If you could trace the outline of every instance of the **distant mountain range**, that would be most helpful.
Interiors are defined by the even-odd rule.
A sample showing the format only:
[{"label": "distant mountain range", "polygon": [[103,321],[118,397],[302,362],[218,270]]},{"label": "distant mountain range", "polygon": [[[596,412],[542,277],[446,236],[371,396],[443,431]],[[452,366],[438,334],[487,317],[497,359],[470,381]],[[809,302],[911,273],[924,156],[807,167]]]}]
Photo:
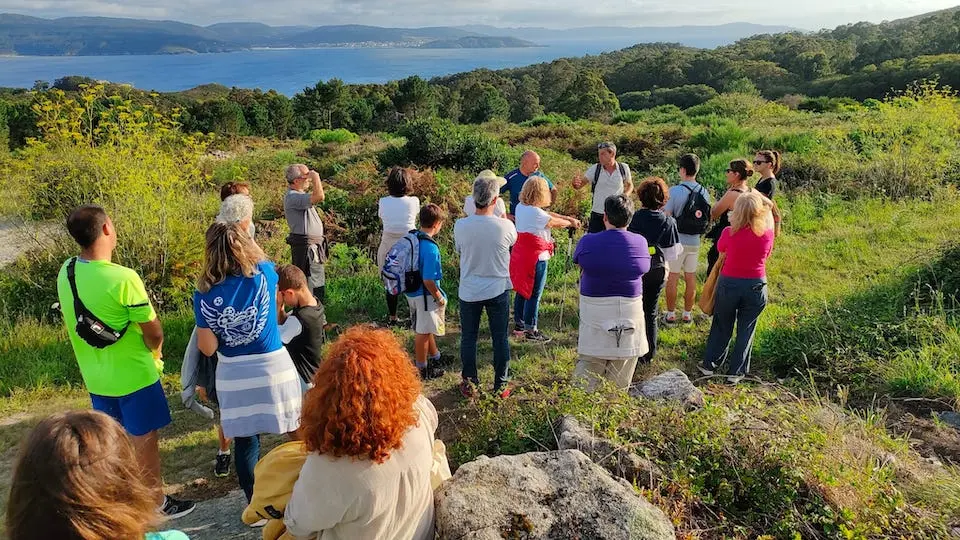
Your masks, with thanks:
[{"label": "distant mountain range", "polygon": [[757,34],[790,31],[789,27],[738,23],[714,26],[654,27],[643,28],[597,27],[557,30],[542,28],[500,28],[489,26],[391,28],[357,25],[319,26],[271,26],[259,23],[220,23],[204,27],[179,22],[97,17],[77,17],[46,19],[14,14],[0,14],[0,54],[52,56],[75,55],[142,55],[228,52],[256,48],[365,47],[494,48],[536,46],[536,41],[581,40],[616,38],[629,38],[639,42],[676,42],[691,46],[714,47]]}]

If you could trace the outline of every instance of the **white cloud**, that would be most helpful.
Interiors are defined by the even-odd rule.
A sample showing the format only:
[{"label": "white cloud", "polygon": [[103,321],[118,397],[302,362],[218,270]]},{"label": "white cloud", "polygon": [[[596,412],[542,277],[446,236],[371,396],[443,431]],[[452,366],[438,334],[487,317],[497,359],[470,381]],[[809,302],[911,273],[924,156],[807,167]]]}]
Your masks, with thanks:
[{"label": "white cloud", "polygon": [[597,0],[585,2],[581,0],[456,0],[443,2],[419,0],[237,0],[183,0],[175,3],[168,0],[28,0],[0,0],[0,11],[47,17],[76,16],[104,16],[178,20],[198,24],[241,20],[265,22],[271,24],[367,24],[385,26],[419,26],[477,24],[508,26],[544,26],[558,28],[589,25],[631,26],[695,24],[706,25],[740,21],[767,24],[788,24],[807,28],[828,27],[860,20],[880,21],[950,7],[957,0],[870,0],[841,3],[834,0],[814,0],[772,3],[755,0],[744,2],[691,0],[681,3],[669,0]]}]

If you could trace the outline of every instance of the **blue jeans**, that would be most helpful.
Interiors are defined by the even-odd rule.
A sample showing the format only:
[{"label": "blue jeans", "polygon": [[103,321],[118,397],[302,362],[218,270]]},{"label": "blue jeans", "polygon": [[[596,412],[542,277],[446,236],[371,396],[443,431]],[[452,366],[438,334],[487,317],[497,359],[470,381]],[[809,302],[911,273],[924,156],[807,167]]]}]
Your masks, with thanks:
[{"label": "blue jeans", "polygon": [[736,337],[728,371],[728,375],[741,376],[749,373],[752,344],[758,319],[767,302],[767,287],[765,279],[752,279],[732,278],[721,275],[716,286],[714,311],[712,323],[707,343],[703,367],[712,370],[719,368],[728,357],[728,347],[736,325]]},{"label": "blue jeans", "polygon": [[535,268],[535,275],[532,293],[529,299],[524,299],[519,293],[515,293],[514,310],[515,322],[517,326],[523,326],[525,330],[533,330],[537,328],[539,312],[539,304],[545,285],[547,274],[547,267],[548,261],[538,261]]},{"label": "blue jeans", "polygon": [[462,367],[462,377],[479,385],[477,366],[477,345],[482,311],[486,309],[493,346],[493,359],[495,376],[494,387],[495,391],[507,383],[510,352],[508,334],[510,313],[510,294],[509,290],[492,299],[475,302],[460,301],[459,305],[461,328],[461,340],[460,351]]},{"label": "blue jeans", "polygon": [[249,437],[238,437],[234,438],[234,450],[236,469],[239,484],[246,496],[248,503],[251,501],[254,487],[254,469],[259,459],[260,445],[260,437],[258,435]]}]

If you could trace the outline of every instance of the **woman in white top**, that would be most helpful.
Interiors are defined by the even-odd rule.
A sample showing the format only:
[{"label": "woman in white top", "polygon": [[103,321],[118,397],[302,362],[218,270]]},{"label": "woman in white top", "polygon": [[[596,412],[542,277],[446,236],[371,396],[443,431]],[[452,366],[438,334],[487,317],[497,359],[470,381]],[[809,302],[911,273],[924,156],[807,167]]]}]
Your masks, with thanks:
[{"label": "woman in white top", "polygon": [[[551,340],[538,329],[539,302],[546,283],[547,265],[553,251],[553,240],[550,229],[555,228],[580,228],[580,220],[544,210],[551,202],[549,186],[544,178],[531,176],[524,184],[519,196],[520,201],[515,212],[515,223],[518,235],[518,240],[514,247],[511,260],[511,275],[515,291],[514,311],[515,319],[515,335],[533,341],[546,343]],[[527,279],[522,278],[530,275],[528,265],[534,265],[532,287]]]},{"label": "woman in white top", "polygon": [[[388,252],[391,248],[409,232],[416,229],[416,219],[420,209],[420,202],[418,198],[409,195],[412,189],[412,181],[409,169],[394,167],[390,172],[386,181],[389,196],[380,199],[378,214],[383,224],[383,231],[377,255],[378,268],[382,269]],[[389,316],[388,323],[392,326],[399,326],[400,322],[397,315],[399,301],[399,296],[386,293]]]},{"label": "woman in white top", "polygon": [[396,337],[388,330],[376,330],[358,326],[348,330],[330,346],[315,378],[317,385],[306,393],[299,435],[309,452],[285,511],[286,531],[295,537],[328,540],[434,540],[434,495],[431,481],[434,435],[438,425],[437,413],[431,403],[421,395],[421,384],[412,362]]}]

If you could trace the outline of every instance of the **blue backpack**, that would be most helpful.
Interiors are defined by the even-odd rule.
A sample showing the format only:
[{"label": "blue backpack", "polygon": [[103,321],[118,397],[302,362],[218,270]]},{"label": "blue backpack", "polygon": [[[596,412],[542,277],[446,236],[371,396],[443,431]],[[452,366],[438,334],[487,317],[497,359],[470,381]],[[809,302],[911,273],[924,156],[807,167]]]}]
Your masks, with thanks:
[{"label": "blue backpack", "polygon": [[402,293],[416,291],[423,286],[421,271],[420,242],[425,241],[437,244],[430,236],[418,231],[411,231],[391,247],[386,256],[381,272],[381,277],[386,291],[392,295],[398,295]]}]

